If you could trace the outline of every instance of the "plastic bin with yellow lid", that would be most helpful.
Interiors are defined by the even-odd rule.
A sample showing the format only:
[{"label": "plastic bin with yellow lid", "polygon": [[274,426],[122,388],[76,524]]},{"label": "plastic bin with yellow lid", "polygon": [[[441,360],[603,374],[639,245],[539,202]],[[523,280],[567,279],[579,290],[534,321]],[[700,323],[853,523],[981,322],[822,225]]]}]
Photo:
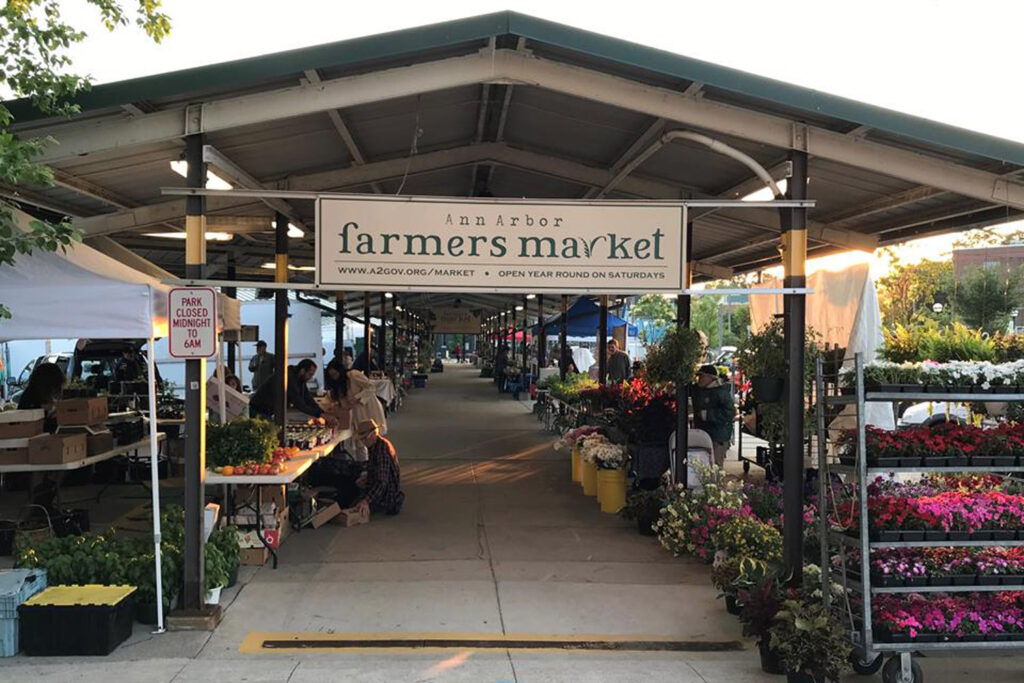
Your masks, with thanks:
[{"label": "plastic bin with yellow lid", "polygon": [[117,604],[137,590],[136,586],[78,585],[59,585],[50,587],[37,594],[23,604],[30,606],[68,606],[103,605],[112,606]]}]

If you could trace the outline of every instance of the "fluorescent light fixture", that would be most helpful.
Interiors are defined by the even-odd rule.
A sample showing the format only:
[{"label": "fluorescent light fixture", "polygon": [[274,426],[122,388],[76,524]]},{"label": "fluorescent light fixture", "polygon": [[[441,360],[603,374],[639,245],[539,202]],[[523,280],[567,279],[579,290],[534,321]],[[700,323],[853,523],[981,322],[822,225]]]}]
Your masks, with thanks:
[{"label": "fluorescent light fixture", "polygon": [[[744,201],[770,201],[775,198],[770,187],[764,187],[741,198]],[[782,193],[785,193],[787,189],[787,179],[782,179],[776,182]]]},{"label": "fluorescent light fixture", "polygon": [[520,312],[524,310],[524,307],[521,305],[517,305],[516,307],[515,305],[515,310]]},{"label": "fluorescent light fixture", "polygon": [[532,300],[536,299],[536,294],[527,294],[526,297],[527,300]]},{"label": "fluorescent light fixture", "polygon": [[[215,231],[207,231],[205,234],[205,241],[217,241],[226,242],[231,241],[233,237],[230,233]],[[186,232],[168,232],[146,233],[146,236],[160,238],[186,240]]]},{"label": "fluorescent light fixture", "polygon": [[[225,180],[208,169],[207,172],[206,189],[223,190],[230,190],[234,187]],[[171,170],[183,177],[187,178],[188,172],[188,163],[184,160],[174,160],[170,162]]]},{"label": "fluorescent light fixture", "polygon": [[384,296],[388,299],[392,299],[394,295],[390,292],[385,292]]},{"label": "fluorescent light fixture", "polygon": [[[300,266],[289,264],[286,268],[291,271],[304,272],[311,272],[315,271],[315,266]],[[266,262],[261,265],[261,269],[276,270],[276,264],[272,262]]]}]

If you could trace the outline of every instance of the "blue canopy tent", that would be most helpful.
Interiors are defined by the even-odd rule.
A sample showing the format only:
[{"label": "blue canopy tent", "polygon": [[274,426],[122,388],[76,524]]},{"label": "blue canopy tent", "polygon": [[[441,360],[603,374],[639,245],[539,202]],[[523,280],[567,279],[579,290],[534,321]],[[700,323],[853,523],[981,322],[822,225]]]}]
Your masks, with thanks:
[{"label": "blue canopy tent", "polygon": [[[578,338],[597,338],[600,323],[600,306],[588,297],[581,297],[567,310],[567,336]],[[609,312],[607,318],[607,328],[609,332],[616,327],[627,325],[627,337],[637,337],[637,327],[616,316]],[[555,337],[560,333],[562,314],[558,313],[548,318],[544,324],[546,336]],[[539,324],[532,327],[534,335],[539,334]]]}]

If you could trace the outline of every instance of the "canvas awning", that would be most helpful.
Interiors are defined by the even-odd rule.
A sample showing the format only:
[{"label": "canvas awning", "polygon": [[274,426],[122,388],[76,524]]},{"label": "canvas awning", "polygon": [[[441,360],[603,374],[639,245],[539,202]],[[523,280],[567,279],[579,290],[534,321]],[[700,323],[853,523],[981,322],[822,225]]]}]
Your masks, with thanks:
[{"label": "canvas awning", "polygon": [[[581,297],[567,310],[567,336],[578,338],[596,338],[600,324],[600,306],[588,297]],[[627,336],[637,336],[637,327],[631,324],[609,312],[607,318],[607,328],[609,335],[614,328],[624,325],[628,325]],[[558,313],[545,320],[545,332],[549,336],[560,334],[562,314]],[[532,329],[534,334],[539,334],[539,325],[534,325]]]}]

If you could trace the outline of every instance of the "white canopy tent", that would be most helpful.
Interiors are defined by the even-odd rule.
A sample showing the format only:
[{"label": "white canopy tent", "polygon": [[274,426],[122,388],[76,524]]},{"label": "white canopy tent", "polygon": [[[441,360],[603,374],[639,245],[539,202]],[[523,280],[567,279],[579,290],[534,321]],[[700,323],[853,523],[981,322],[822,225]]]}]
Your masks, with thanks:
[{"label": "white canopy tent", "polygon": [[[158,469],[158,449],[155,371],[153,347],[155,338],[165,336],[167,332],[168,287],[155,278],[139,272],[116,260],[82,244],[75,244],[63,252],[35,252],[30,255],[18,255],[14,266],[0,266],[0,300],[12,313],[11,319],[0,321],[0,341],[75,337],[94,339],[148,339],[149,429],[157,606],[157,630],[164,631],[161,558],[161,540]],[[14,219],[21,230],[30,230],[31,217],[18,211]],[[234,312],[235,327],[238,320],[237,301],[220,309]]]}]

